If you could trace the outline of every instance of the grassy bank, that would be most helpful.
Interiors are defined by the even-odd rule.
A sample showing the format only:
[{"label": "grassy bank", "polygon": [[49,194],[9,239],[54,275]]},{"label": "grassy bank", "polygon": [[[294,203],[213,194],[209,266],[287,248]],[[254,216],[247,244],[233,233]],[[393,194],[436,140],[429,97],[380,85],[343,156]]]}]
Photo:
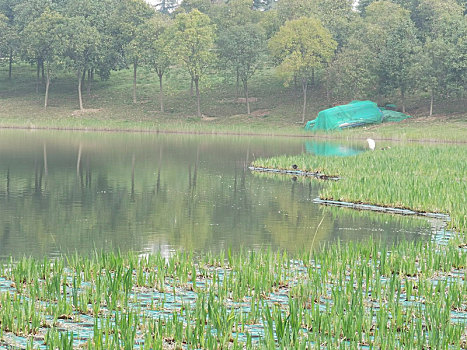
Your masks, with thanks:
[{"label": "grassy bank", "polygon": [[295,256],[267,251],[211,254],[196,257],[189,253],[179,253],[167,260],[160,255],[142,256],[113,253],[97,254],[93,257],[72,256],[51,260],[24,259],[4,265],[0,271],[0,345],[33,348],[46,344],[47,348],[70,349],[76,347],[92,349],[125,348],[162,349],[277,348],[357,348],[363,346],[387,349],[466,348],[467,298],[466,269],[467,251],[454,245],[440,246],[403,243],[390,247],[371,242],[364,245],[334,245],[315,252],[305,252]]},{"label": "grassy bank", "polygon": [[466,145],[418,145],[396,144],[389,149],[381,150],[379,144],[375,152],[366,152],[352,157],[329,157],[311,156],[305,154],[293,157],[277,157],[269,159],[259,159],[254,162],[255,166],[271,168],[291,169],[294,164],[300,169],[308,171],[316,171],[329,175],[340,175],[341,180],[327,182],[320,194],[320,198],[413,209],[419,211],[446,213],[451,216],[451,227],[463,232],[467,231],[467,209],[465,205],[465,195],[467,191],[467,164],[466,159],[467,149]]},{"label": "grassy bank", "polygon": [[[89,95],[85,86],[83,90],[85,111],[78,110],[75,76],[61,74],[53,80],[50,90],[49,108],[43,109],[44,87],[40,87],[36,94],[35,69],[26,66],[14,67],[12,81],[8,80],[6,66],[0,68],[0,127],[53,128],[73,129],[122,130],[252,134],[317,136],[304,131],[301,123],[301,88],[285,87],[271,68],[258,72],[250,82],[252,115],[246,115],[244,102],[236,98],[236,88],[232,77],[220,77],[214,74],[208,75],[202,83],[201,103],[204,117],[196,118],[196,101],[194,96],[190,96],[189,76],[181,69],[172,69],[166,79],[166,113],[159,112],[158,83],[156,74],[140,69],[137,90],[137,103],[132,103],[132,76],[130,71],[113,72],[109,81],[93,81]],[[414,139],[453,141],[467,141],[466,101],[461,100],[447,101],[437,105],[437,114],[433,117],[426,117],[428,104],[427,99],[418,97],[409,103],[409,110],[416,118],[396,124],[378,125],[363,129],[350,130],[337,133],[316,135],[321,137],[344,138],[386,138],[407,140]],[[315,118],[319,110],[329,107],[323,90],[319,86],[311,88],[307,120]],[[349,101],[332,101],[333,104]]]}]

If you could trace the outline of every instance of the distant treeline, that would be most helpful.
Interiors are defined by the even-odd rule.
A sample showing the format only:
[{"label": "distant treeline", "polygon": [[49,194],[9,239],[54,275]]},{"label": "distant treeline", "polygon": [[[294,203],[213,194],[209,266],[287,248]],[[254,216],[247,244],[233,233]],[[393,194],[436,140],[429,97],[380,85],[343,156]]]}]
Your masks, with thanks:
[{"label": "distant treeline", "polygon": [[431,96],[430,115],[435,100],[452,96],[464,96],[467,85],[467,37],[466,0],[401,0],[383,1],[361,0],[355,5],[353,0],[182,0],[161,0],[154,7],[142,0],[0,0],[0,64],[8,66],[8,75],[11,80],[14,61],[30,62],[37,67],[37,91],[43,83],[45,87],[45,107],[47,107],[49,87],[55,75],[63,70],[75,74],[80,106],[83,110],[82,89],[83,81],[88,80],[88,89],[95,75],[107,80],[113,70],[132,68],[134,76],[133,97],[136,102],[137,68],[144,66],[156,71],[160,81],[160,110],[164,111],[164,74],[173,67],[181,66],[190,74],[192,87],[196,92],[199,116],[201,112],[199,102],[199,83],[206,74],[216,71],[220,74],[231,76],[243,90],[249,114],[248,83],[258,68],[274,66],[285,81],[300,85],[303,89],[303,117],[305,116],[307,88],[317,86],[326,91],[327,98],[348,99],[376,99],[386,96],[395,96],[404,110],[407,96],[417,94]]}]

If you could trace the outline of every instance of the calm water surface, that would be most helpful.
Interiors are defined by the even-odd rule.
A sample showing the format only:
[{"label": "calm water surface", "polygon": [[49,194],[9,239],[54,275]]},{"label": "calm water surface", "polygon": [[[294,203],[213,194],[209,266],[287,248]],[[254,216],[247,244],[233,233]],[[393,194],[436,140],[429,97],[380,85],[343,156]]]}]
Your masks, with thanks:
[{"label": "calm water surface", "polygon": [[306,153],[313,157],[322,152],[334,153],[338,147],[346,150],[344,155],[356,154],[363,150],[364,144],[350,146],[312,142],[297,138],[267,138],[211,136],[23,131],[0,131],[0,257],[29,255],[38,256],[53,256],[72,251],[89,254],[95,249],[135,250],[141,252],[162,252],[166,254],[178,249],[193,249],[197,251],[217,251],[226,247],[254,249],[264,247],[293,251],[309,249],[323,243],[338,240],[363,240],[374,237],[392,242],[399,239],[429,240],[435,225],[426,219],[356,212],[351,210],[322,207],[312,202],[323,183],[316,180],[298,180],[288,177],[253,174],[246,168],[254,158],[285,154]]}]

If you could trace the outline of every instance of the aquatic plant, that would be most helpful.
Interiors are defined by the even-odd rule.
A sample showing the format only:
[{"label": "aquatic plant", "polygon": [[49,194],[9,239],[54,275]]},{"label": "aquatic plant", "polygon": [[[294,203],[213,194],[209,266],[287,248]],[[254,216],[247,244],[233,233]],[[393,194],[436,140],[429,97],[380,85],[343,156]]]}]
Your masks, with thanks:
[{"label": "aquatic plant", "polygon": [[365,345],[378,348],[460,348],[466,345],[467,301],[467,251],[452,244],[441,246],[430,243],[399,243],[388,247],[381,243],[345,244],[338,243],[315,250],[306,249],[298,254],[267,250],[212,253],[196,256],[192,252],[178,253],[168,259],[156,254],[140,256],[134,253],[97,253],[88,258],[76,255],[50,260],[23,259],[5,264],[0,271],[0,335],[2,343],[33,349],[44,345],[48,348],[70,348],[78,346],[90,349],[122,348],[131,349],[136,347],[146,349],[178,347],[216,349],[221,348],[309,348],[321,343],[335,349],[343,344],[351,348]]},{"label": "aquatic plant", "polygon": [[320,198],[412,209],[422,211],[450,214],[451,218],[450,227],[460,231],[467,231],[467,208],[465,204],[465,195],[467,191],[467,163],[466,159],[467,149],[466,145],[439,145],[401,144],[384,151],[368,152],[349,157],[335,157],[313,156],[305,154],[294,156],[282,156],[265,159],[258,159],[253,162],[253,166],[280,169],[292,169],[292,165],[296,165],[300,170],[323,173],[329,176],[339,176],[341,180],[324,182],[320,194]]}]

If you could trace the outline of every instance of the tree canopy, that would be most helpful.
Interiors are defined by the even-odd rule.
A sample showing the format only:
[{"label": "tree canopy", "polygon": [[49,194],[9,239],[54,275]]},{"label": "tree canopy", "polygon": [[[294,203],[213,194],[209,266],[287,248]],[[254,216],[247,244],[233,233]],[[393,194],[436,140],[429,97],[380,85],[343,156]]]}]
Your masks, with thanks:
[{"label": "tree canopy", "polygon": [[[207,73],[222,76],[226,84],[236,78],[237,88],[242,81],[244,94],[248,95],[249,82],[258,70],[274,70],[286,82],[301,80],[304,99],[302,121],[306,113],[306,93],[311,81],[320,89],[325,82],[327,96],[339,101],[352,98],[381,100],[390,99],[405,107],[407,96],[416,95],[430,100],[430,115],[438,99],[453,96],[465,96],[467,85],[467,25],[465,0],[360,0],[357,6],[350,0],[161,0],[152,6],[142,0],[1,0],[0,5],[0,65],[8,65],[8,77],[13,78],[13,62],[31,63],[36,69],[36,89],[45,88],[47,106],[48,87],[57,72],[71,72],[77,81],[79,107],[84,109],[81,90],[84,83],[89,93],[95,73],[103,79],[109,79],[113,71],[133,68],[133,101],[136,103],[137,69],[143,66],[156,73],[159,79],[160,110],[164,112],[163,76],[168,70],[178,66],[185,69],[196,88],[197,114],[201,116],[199,83]],[[246,112],[250,113],[249,99],[246,95]]]},{"label": "tree canopy", "polygon": [[300,78],[302,83],[304,98],[302,118],[302,122],[304,122],[306,111],[306,93],[309,80],[317,69],[323,68],[332,58],[337,47],[337,42],[333,40],[329,31],[327,31],[318,19],[304,17],[296,20],[288,21],[270,41],[269,46],[272,54],[279,63],[279,69],[283,76],[289,79],[296,77]]},{"label": "tree canopy", "polygon": [[212,51],[214,44],[215,27],[212,25],[209,17],[196,9],[188,13],[181,13],[175,17],[175,40],[174,52],[188,71],[192,80],[195,84],[197,100],[197,115],[201,117],[199,82],[206,70],[215,58],[214,52]]}]

